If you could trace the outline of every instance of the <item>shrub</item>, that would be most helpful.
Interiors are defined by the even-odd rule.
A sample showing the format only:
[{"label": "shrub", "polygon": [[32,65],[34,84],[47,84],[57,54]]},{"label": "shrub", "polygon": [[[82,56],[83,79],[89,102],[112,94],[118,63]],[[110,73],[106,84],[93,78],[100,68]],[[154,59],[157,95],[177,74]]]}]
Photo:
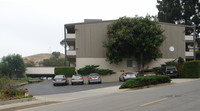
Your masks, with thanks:
[{"label": "shrub", "polygon": [[1,78],[0,79],[0,92],[2,89],[13,88],[14,87],[14,83],[15,85],[17,82],[8,78],[9,77],[3,77]]},{"label": "shrub", "polygon": [[26,97],[25,95],[25,91],[23,89],[19,89],[9,88],[7,89],[1,90],[0,93],[0,99],[7,100],[15,99],[26,98],[32,97],[34,96],[30,95]]},{"label": "shrub", "polygon": [[121,85],[120,89],[125,88],[129,88],[142,87],[144,86],[144,84],[141,79],[136,79],[138,80],[134,79],[131,79],[126,81]]},{"label": "shrub", "polygon": [[184,76],[186,78],[199,78],[200,76],[200,67],[199,69],[200,65],[200,60],[195,60],[197,61],[193,61],[185,62],[183,66]]},{"label": "shrub", "polygon": [[72,77],[72,75],[76,74],[75,69],[75,67],[55,67],[54,71],[55,75],[65,75],[67,77]]},{"label": "shrub", "polygon": [[136,77],[138,78],[128,80],[123,83],[120,87],[120,89],[127,88],[133,88],[147,86],[156,84],[165,83],[170,83],[171,81],[170,77],[165,75],[159,75],[155,76],[151,76],[141,77]]},{"label": "shrub", "polygon": [[87,65],[84,67],[79,69],[77,72],[82,75],[87,75],[91,73],[100,73],[98,74],[103,75],[113,74],[116,73],[109,69],[101,69],[97,68],[100,66],[98,65]]}]

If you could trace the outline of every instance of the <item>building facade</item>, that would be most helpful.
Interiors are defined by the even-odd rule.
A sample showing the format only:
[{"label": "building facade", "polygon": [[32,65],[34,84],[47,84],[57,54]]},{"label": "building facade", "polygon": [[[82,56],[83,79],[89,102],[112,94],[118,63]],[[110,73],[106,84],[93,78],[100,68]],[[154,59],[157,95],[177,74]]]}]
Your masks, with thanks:
[{"label": "building facade", "polygon": [[[100,68],[104,68],[113,70],[114,71],[118,74],[120,74],[120,70],[122,69],[126,71],[136,72],[138,70],[137,65],[137,63],[133,60],[128,58],[123,60],[120,64],[116,65],[117,64],[109,64],[109,63],[106,59],[106,50],[103,46],[103,41],[107,40],[107,26],[113,22],[113,20],[109,21],[104,21],[97,19],[99,20],[85,20],[83,23],[65,24],[65,29],[67,44],[69,47],[66,54],[71,66],[75,66],[77,70],[78,69],[83,67],[86,65],[100,65]],[[158,23],[160,24],[162,29],[164,29],[164,36],[166,37],[161,47],[160,47],[162,54],[162,58],[159,58],[155,61],[153,61],[147,65],[146,64],[146,68],[151,68],[159,66],[164,63],[178,58],[179,57],[181,57],[185,59],[190,58],[190,59],[194,58],[194,53],[192,50],[188,51],[186,51],[186,43],[194,41],[193,40],[193,36],[185,35],[185,26],[183,25],[178,25],[166,23]]]}]

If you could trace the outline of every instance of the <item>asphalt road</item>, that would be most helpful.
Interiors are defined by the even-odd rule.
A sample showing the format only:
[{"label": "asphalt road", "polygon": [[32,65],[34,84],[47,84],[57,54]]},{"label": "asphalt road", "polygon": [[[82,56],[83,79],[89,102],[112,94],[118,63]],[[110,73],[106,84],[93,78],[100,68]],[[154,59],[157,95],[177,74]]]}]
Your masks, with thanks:
[{"label": "asphalt road", "polygon": [[45,81],[38,83],[30,84],[22,87],[22,88],[26,88],[30,91],[28,92],[34,96],[45,95],[55,94],[66,93],[70,93],[74,92],[87,90],[101,88],[113,86],[120,85],[123,83],[121,82],[108,83],[96,84],[92,84],[76,85],[67,85],[53,86],[53,84],[51,80],[45,80]]},{"label": "asphalt road", "polygon": [[27,109],[27,111],[199,111],[200,109],[200,80],[178,84],[160,87],[137,90],[134,90],[117,93],[110,94],[99,96],[82,99],[79,100],[69,101],[61,103],[45,106],[34,108]]}]

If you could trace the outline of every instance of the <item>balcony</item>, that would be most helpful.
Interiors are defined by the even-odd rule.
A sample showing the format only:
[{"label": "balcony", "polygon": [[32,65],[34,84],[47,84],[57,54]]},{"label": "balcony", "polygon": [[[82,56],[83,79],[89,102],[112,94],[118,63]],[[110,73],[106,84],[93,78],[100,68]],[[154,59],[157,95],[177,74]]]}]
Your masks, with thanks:
[{"label": "balcony", "polygon": [[194,56],[194,52],[188,51],[189,52],[185,52],[185,56]]},{"label": "balcony", "polygon": [[76,50],[67,50],[67,56],[70,57],[76,57]]},{"label": "balcony", "polygon": [[66,34],[66,37],[67,41],[75,41],[76,36],[74,35],[76,34]]},{"label": "balcony", "polygon": [[185,35],[185,41],[188,42],[193,42],[193,36],[191,35]]}]

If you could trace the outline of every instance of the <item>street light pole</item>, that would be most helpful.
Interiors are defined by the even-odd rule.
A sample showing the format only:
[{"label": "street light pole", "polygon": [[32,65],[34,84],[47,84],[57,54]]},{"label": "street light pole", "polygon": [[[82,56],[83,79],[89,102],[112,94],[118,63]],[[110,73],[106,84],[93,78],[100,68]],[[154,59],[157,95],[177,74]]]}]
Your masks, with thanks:
[{"label": "street light pole", "polygon": [[196,39],[196,34],[195,36],[196,32],[195,26],[194,24],[193,33],[193,43],[194,47],[193,45],[194,50],[193,48],[194,52],[194,60],[196,60],[196,49],[195,45]]},{"label": "street light pole", "polygon": [[64,66],[68,65],[67,64],[67,50],[66,37],[66,28],[64,24],[64,44],[65,56]]}]

